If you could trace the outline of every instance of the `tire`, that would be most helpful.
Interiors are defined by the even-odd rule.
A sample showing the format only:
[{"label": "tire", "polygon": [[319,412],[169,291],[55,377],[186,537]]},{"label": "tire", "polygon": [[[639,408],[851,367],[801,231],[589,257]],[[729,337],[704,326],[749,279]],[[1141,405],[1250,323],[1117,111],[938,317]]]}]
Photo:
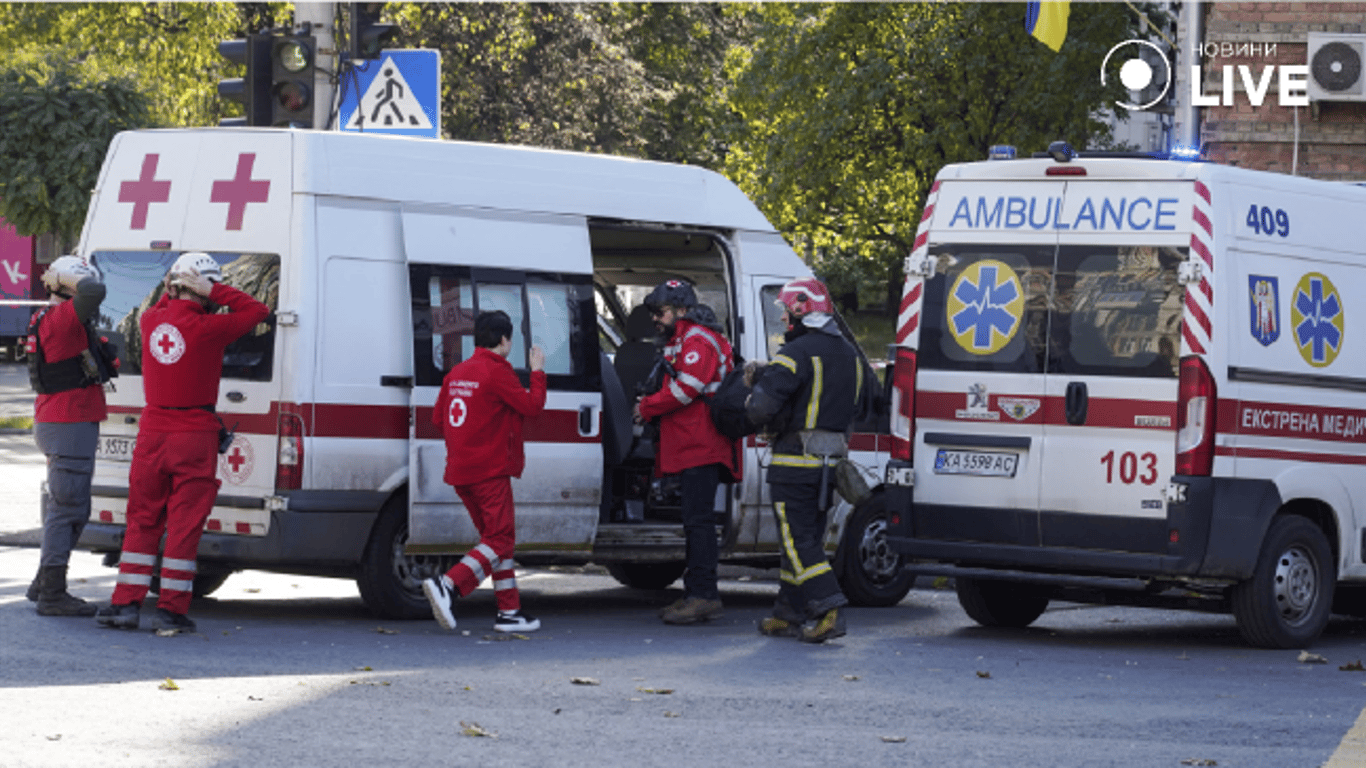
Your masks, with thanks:
[{"label": "tire", "polygon": [[402,620],[432,619],[431,607],[421,588],[422,580],[444,573],[447,558],[431,555],[405,555],[404,550],[408,537],[408,515],[406,494],[401,494],[391,499],[382,509],[366,546],[356,581],[363,601],[368,609],[379,618]]},{"label": "tire", "polygon": [[841,589],[853,605],[873,607],[893,606],[901,602],[913,586],[916,574],[904,568],[900,555],[891,549],[886,536],[888,517],[884,495],[877,494],[854,510],[846,524],[840,550],[835,560],[841,564],[839,576]]},{"label": "tire", "polygon": [[1306,647],[1319,637],[1328,622],[1333,601],[1336,570],[1327,538],[1319,527],[1304,517],[1292,515],[1275,519],[1268,530],[1252,577],[1234,586],[1231,597],[1233,611],[1241,634],[1248,643],[1257,647],[1290,649]]},{"label": "tire", "polygon": [[685,562],[655,562],[643,563],[627,562],[606,564],[606,568],[611,576],[623,585],[630,588],[648,590],[661,590],[666,588],[682,576],[686,569]]},{"label": "tire", "polygon": [[957,594],[960,604],[969,617],[982,626],[993,627],[1023,628],[1033,623],[1047,608],[1050,599],[1038,588],[1013,582],[964,578],[955,578]]}]

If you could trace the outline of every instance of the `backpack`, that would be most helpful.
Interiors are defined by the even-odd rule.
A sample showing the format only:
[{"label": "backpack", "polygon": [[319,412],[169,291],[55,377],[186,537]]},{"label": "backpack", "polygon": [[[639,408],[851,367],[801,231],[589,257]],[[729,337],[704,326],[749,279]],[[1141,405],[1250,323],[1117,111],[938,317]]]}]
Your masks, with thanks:
[{"label": "backpack", "polygon": [[719,433],[731,441],[737,441],[758,431],[757,426],[751,423],[746,414],[745,404],[751,390],[744,380],[744,365],[736,365],[722,380],[718,389],[707,401],[712,421]]}]

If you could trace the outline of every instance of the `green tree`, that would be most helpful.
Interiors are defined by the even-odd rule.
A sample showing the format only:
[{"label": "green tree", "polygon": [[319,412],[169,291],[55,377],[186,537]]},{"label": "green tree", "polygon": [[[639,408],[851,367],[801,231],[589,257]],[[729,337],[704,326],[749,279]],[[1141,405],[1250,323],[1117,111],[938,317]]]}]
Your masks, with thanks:
[{"label": "green tree", "polygon": [[13,54],[0,64],[0,176],[0,217],[9,222],[22,237],[53,232],[68,238],[75,236],[84,222],[90,191],[94,186],[109,143],[118,131],[145,126],[150,122],[150,99],[128,75],[103,73],[77,65],[61,55]]},{"label": "green tree", "polygon": [[723,148],[717,128],[729,118],[724,85],[725,51],[742,35],[754,13],[749,7],[708,4],[547,4],[459,3],[455,4],[389,4],[388,11],[402,29],[400,46],[437,48],[442,52],[442,110],[444,133],[450,138],[598,152],[719,166]]},{"label": "green tree", "polygon": [[947,163],[985,159],[990,144],[1014,144],[1022,153],[1044,148],[1052,140],[1067,139],[1076,147],[1107,146],[1112,138],[1100,110],[1122,94],[1114,76],[1108,89],[1100,85],[1099,68],[1108,49],[1117,42],[1139,35],[1137,15],[1123,4],[1072,3],[1067,41],[1058,54],[1024,34],[1022,4],[970,3],[841,3],[825,5],[767,5],[762,8],[762,25],[753,48],[733,48],[731,105],[741,118],[724,169],[832,282],[832,291],[845,292],[848,275],[878,275],[893,296],[900,290],[901,260],[911,249],[926,195],[936,173]]},{"label": "green tree", "polygon": [[245,33],[248,20],[259,22],[267,18],[289,18],[286,3],[146,3],[96,2],[92,3],[0,3],[0,37],[11,51],[30,51],[65,56],[96,72],[124,74],[146,91],[151,100],[151,124],[174,126],[216,125],[224,107],[216,92],[216,85],[231,65],[216,53],[217,42]]}]

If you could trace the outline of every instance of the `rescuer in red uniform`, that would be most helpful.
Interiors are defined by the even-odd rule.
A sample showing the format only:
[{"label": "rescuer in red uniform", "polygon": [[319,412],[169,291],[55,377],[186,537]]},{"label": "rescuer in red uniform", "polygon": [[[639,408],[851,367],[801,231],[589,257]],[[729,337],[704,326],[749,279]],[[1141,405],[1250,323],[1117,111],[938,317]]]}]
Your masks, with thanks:
[{"label": "rescuer in red uniform", "polygon": [[97,270],[82,257],[67,255],[54,260],[41,279],[54,303],[33,318],[27,348],[30,382],[35,392],[34,433],[36,442],[47,458],[47,482],[39,572],[27,592],[28,599],[37,603],[37,614],[51,616],[92,616],[97,607],[67,592],[67,569],[70,555],[90,516],[91,484],[100,424],[108,415],[103,384],[115,373],[92,328],[106,291]]},{"label": "rescuer in red uniform", "polygon": [[448,630],[456,628],[453,598],[469,596],[485,578],[492,577],[498,613],[493,630],[501,632],[527,632],[541,627],[538,619],[522,613],[513,567],[515,540],[515,513],[510,479],[521,476],[525,463],[522,428],[524,418],[540,412],[545,405],[547,388],[543,350],[533,345],[529,352],[530,390],[523,388],[507,358],[512,348],[513,327],[507,312],[480,312],[474,323],[474,354],[447,372],[434,408],[433,422],[441,424],[447,448],[447,464],[444,480],[455,488],[480,535],[480,542],[443,576],[424,580],[423,587],[437,621]]},{"label": "rescuer in red uniform", "polygon": [[[220,265],[207,253],[191,252],[178,257],[165,278],[166,293],[140,317],[141,359],[145,402],[130,471],[127,522],[116,586],[109,606],[100,609],[95,618],[101,626],[135,629],[139,624],[141,603],[149,589],[163,532],[167,539],[162,555],[156,624],[159,629],[194,631],[195,623],[186,616],[191,601],[198,545],[221,483],[216,478],[220,422],[214,413],[226,347],[268,317],[271,309],[248,294],[223,283]],[[226,306],[230,314],[211,313],[215,305]]]},{"label": "rescuer in red uniform", "polygon": [[699,304],[691,284],[674,279],[659,285],[644,299],[662,333],[670,338],[663,354],[672,367],[659,390],[640,399],[635,408],[635,420],[643,422],[660,417],[660,432],[657,464],[659,473],[681,475],[682,505],[686,566],[683,597],[660,611],[660,618],[668,624],[689,624],[718,618],[724,609],[718,591],[719,544],[716,531],[715,496],[724,470],[732,477],[738,477],[734,443],[718,433],[705,398],[715,392],[733,363],[733,352],[709,306]]}]

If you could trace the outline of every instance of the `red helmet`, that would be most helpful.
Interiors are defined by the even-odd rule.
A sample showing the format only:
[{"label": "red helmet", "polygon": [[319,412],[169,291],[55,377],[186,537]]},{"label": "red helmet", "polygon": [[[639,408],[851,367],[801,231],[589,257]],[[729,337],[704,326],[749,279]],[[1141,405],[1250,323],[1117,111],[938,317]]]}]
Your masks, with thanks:
[{"label": "red helmet", "polygon": [[828,289],[821,281],[813,277],[793,279],[782,287],[776,303],[788,310],[790,314],[799,317],[815,312],[834,313],[834,307]]}]

